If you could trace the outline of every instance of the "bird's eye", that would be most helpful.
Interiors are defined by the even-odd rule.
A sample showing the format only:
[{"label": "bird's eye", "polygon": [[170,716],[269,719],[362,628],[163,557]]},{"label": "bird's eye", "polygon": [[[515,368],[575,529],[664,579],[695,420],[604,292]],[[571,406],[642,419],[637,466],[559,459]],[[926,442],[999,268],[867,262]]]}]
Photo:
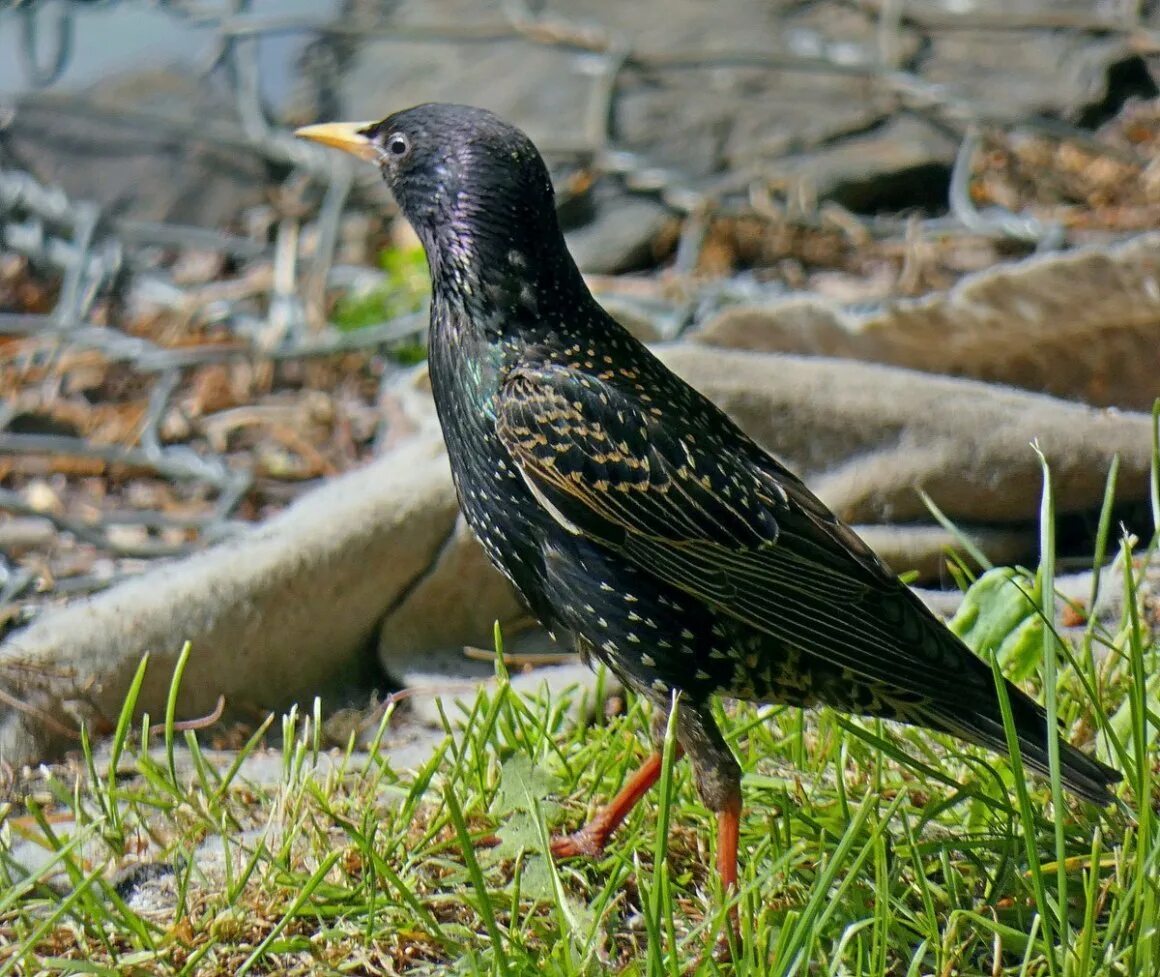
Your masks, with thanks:
[{"label": "bird's eye", "polygon": [[394,157],[399,158],[403,157],[409,152],[411,147],[410,140],[402,133],[394,133],[386,140],[386,147],[389,154]]}]

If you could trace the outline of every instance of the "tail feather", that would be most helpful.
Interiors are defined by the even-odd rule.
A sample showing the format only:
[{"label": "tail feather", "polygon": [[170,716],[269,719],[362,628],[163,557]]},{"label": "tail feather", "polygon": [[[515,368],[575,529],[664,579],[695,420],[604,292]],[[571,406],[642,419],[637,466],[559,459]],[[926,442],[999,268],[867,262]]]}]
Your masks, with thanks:
[{"label": "tail feather", "polygon": [[[1059,756],[1061,780],[1064,787],[1081,798],[1102,806],[1112,803],[1114,798],[1109,787],[1123,779],[1119,772],[1059,738]],[[1045,710],[1012,684],[1007,682],[1008,696],[1012,709],[1020,755],[1025,766],[1045,777],[1050,777],[1047,717]],[[997,697],[987,708],[963,709],[960,703],[954,714],[939,716],[947,731],[1001,753],[1009,752]]]}]

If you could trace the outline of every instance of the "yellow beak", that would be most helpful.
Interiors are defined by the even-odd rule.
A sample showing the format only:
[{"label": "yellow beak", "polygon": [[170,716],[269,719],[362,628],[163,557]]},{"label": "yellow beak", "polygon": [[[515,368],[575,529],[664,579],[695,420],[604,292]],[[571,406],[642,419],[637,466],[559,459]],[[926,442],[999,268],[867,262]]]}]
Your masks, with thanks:
[{"label": "yellow beak", "polygon": [[307,139],[338,148],[367,161],[377,162],[379,158],[379,151],[375,144],[359,131],[375,124],[371,122],[339,122],[306,126],[298,129],[293,133],[297,137]]}]

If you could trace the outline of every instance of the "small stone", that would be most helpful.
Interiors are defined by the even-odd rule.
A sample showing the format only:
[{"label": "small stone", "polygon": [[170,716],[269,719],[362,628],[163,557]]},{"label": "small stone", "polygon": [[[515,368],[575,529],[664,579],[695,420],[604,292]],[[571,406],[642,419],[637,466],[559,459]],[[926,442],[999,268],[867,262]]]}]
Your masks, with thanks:
[{"label": "small stone", "polygon": [[37,512],[63,514],[63,505],[56,491],[44,479],[35,479],[30,482],[21,493],[29,506]]},{"label": "small stone", "polygon": [[170,273],[175,284],[188,286],[205,284],[218,278],[224,266],[224,253],[217,251],[191,250],[183,251],[173,266]]},{"label": "small stone", "polygon": [[584,272],[609,274],[635,270],[655,262],[653,246],[669,219],[668,209],[653,200],[642,197],[620,196],[599,202],[595,220],[566,234],[568,246],[579,268]]},{"label": "small stone", "polygon": [[126,524],[113,524],[106,529],[106,537],[113,546],[126,549],[140,548],[146,545],[149,539],[148,528],[142,525]]},{"label": "small stone", "polygon": [[11,557],[18,557],[27,552],[47,546],[53,538],[56,531],[52,522],[48,518],[9,516],[0,520],[0,551]]}]

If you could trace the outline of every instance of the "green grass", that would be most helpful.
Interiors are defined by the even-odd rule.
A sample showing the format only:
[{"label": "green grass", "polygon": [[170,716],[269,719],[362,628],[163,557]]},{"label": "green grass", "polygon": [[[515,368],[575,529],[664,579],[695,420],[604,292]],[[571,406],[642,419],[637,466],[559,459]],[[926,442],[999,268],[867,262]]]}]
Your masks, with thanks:
[{"label": "green grass", "polygon": [[[730,963],[711,952],[728,930],[729,899],[713,875],[715,822],[696,797],[687,763],[674,762],[671,733],[661,783],[627,820],[600,863],[554,862],[544,856],[550,834],[579,826],[648,753],[646,707],[631,698],[622,713],[581,729],[570,720],[570,698],[521,698],[500,677],[499,687],[443,708],[447,737],[421,770],[397,770],[379,756],[338,750],[320,774],[321,716],[292,713],[283,719],[281,783],[261,789],[237,780],[239,761],[220,771],[203,755],[195,734],[174,730],[180,665],[159,737],[132,721],[142,665],[113,738],[111,768],[133,768],[130,778],[101,769],[86,746],[87,777],[46,782],[51,802],[6,810],[0,833],[0,977],[10,974],[347,974],[432,973],[524,975],[845,974],[1128,975],[1160,973],[1160,828],[1153,814],[1160,655],[1136,594],[1145,550],[1120,540],[1118,564],[1131,599],[1110,627],[1093,617],[1076,641],[1043,625],[1052,619],[1052,498],[1047,487],[1043,507],[1043,563],[1036,572],[986,573],[972,585],[960,629],[998,664],[1019,671],[1079,745],[1098,750],[1125,773],[1122,807],[1101,811],[1067,797],[1057,783],[1024,780],[1019,762],[921,731],[834,714],[728,704],[718,714],[745,772],[738,904],[742,939]],[[112,883],[113,871],[133,860],[173,865],[173,906],[133,909]],[[20,875],[8,853],[19,838],[37,840],[52,857],[32,878]],[[214,872],[195,853],[209,838],[228,853]],[[1099,549],[1117,552],[1105,515]],[[192,764],[177,764],[179,746],[189,751]],[[384,737],[394,717],[389,709],[378,732]],[[257,749],[264,727],[241,752]]]},{"label": "green grass", "polygon": [[[429,298],[430,284],[425,255],[421,245],[408,248],[394,247],[385,249],[378,254],[379,268],[385,273],[383,281],[375,287],[342,295],[333,309],[331,319],[342,332],[351,332],[423,310]],[[390,345],[388,352],[399,364],[410,365],[421,362],[426,358],[426,345],[418,341],[401,341]]]}]

